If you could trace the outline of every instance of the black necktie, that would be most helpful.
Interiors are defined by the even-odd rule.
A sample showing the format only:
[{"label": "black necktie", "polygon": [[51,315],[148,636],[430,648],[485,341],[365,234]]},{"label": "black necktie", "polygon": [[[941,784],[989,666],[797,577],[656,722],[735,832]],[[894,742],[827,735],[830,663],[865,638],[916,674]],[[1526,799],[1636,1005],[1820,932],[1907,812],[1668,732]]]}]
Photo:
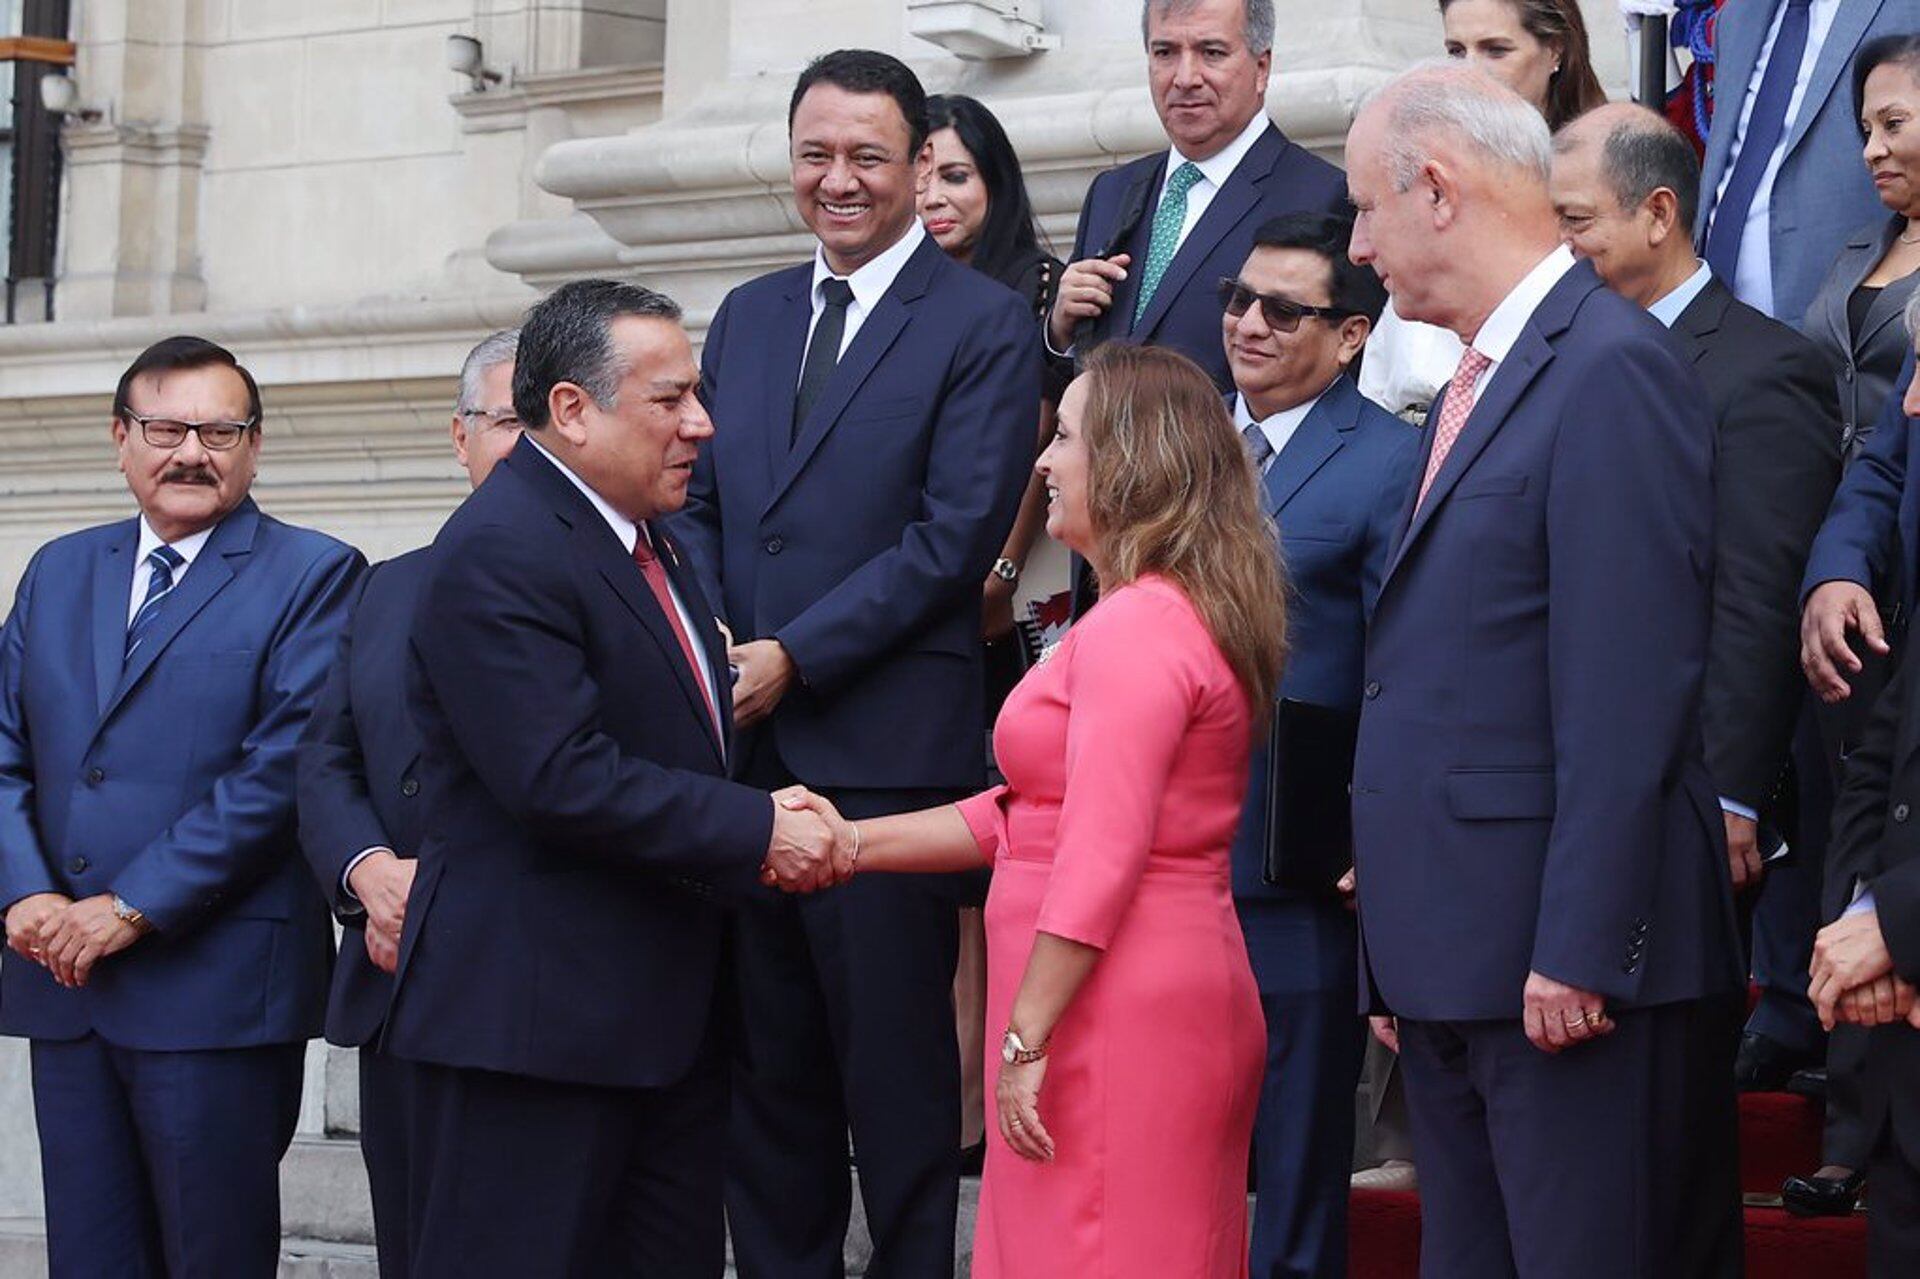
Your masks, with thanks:
[{"label": "black necktie", "polygon": [[848,308],[853,297],[850,285],[843,279],[830,277],[821,283],[825,306],[816,324],[804,358],[801,376],[796,396],[791,438],[796,441],[803,424],[824,390],[837,363],[844,334]]}]

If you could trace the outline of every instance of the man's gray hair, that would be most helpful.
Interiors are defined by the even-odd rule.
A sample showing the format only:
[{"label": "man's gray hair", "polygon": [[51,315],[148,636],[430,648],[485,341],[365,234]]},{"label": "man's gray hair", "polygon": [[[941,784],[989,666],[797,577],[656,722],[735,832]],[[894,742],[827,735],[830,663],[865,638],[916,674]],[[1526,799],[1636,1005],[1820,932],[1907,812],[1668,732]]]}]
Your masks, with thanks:
[{"label": "man's gray hair", "polygon": [[461,373],[457,411],[463,415],[485,411],[488,406],[482,404],[481,383],[487,372],[515,360],[520,334],[518,327],[491,333],[473,348],[464,361]]},{"label": "man's gray hair", "polygon": [[1546,184],[1551,170],[1551,137],[1543,116],[1531,104],[1484,73],[1452,60],[1424,62],[1390,81],[1370,96],[1369,101],[1384,100],[1387,115],[1385,160],[1391,180],[1400,192],[1410,188],[1429,159],[1432,136],[1443,133],[1467,145],[1485,159]]},{"label": "man's gray hair", "polygon": [[[1243,0],[1243,38],[1248,51],[1256,58],[1271,51],[1275,30],[1275,17],[1273,0]],[[1143,0],[1142,27],[1143,40],[1147,38],[1150,18],[1156,10],[1164,14],[1190,11],[1202,0]]]}]

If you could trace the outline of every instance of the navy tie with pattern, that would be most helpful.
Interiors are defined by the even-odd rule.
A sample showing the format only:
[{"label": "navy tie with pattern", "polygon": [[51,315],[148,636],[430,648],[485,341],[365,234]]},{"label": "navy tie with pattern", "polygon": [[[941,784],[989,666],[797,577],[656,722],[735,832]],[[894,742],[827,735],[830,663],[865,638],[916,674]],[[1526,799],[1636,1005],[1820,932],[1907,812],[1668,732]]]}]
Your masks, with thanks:
[{"label": "navy tie with pattern", "polygon": [[1810,21],[1810,0],[1789,0],[1767,62],[1725,191],[1714,212],[1706,240],[1705,256],[1714,274],[1732,287],[1749,214],[1762,179],[1787,127],[1787,114],[1798,79],[1808,40]]},{"label": "navy tie with pattern", "polygon": [[126,639],[125,656],[130,658],[151,629],[158,615],[162,601],[169,594],[175,583],[175,571],[185,562],[183,556],[171,547],[163,544],[150,552],[145,561],[152,567],[145,597],[128,627]]}]

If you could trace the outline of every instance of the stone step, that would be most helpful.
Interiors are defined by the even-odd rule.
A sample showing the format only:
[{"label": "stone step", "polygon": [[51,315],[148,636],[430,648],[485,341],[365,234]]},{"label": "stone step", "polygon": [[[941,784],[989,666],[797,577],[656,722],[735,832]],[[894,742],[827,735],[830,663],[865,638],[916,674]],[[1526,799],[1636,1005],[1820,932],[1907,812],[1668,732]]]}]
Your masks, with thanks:
[{"label": "stone step", "polygon": [[374,1241],[373,1220],[367,1174],[357,1140],[346,1138],[296,1137],[280,1165],[282,1233],[295,1238],[368,1246]]}]

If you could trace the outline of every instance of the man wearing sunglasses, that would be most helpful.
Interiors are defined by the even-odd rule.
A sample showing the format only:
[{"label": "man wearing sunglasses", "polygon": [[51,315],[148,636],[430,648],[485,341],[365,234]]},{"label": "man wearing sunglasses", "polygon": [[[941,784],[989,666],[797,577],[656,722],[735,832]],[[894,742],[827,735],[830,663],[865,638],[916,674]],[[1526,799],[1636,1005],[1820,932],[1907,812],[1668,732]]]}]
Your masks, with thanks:
[{"label": "man wearing sunglasses", "polygon": [[53,540],[28,565],[0,639],[0,891],[9,948],[0,962],[0,1033],[28,1038],[44,1182],[51,1275],[273,1275],[280,1233],[277,1167],[298,1119],[305,1041],[320,1030],[331,944],[330,920],[293,839],[294,744],[325,673],[363,560],[350,546],[265,516],[248,497],[262,443],[258,387],[228,351],[196,337],[171,337],[147,349],[123,375],[113,401],[112,434],[138,516]]},{"label": "man wearing sunglasses", "polygon": [[[1290,586],[1289,657],[1278,694],[1284,700],[1356,716],[1362,700],[1365,630],[1415,469],[1421,437],[1413,427],[1362,397],[1350,374],[1387,297],[1373,270],[1349,261],[1350,219],[1301,211],[1265,221],[1236,277],[1221,281],[1223,345],[1235,386],[1233,410],[1261,479],[1265,509],[1275,518]],[[1269,1052],[1254,1141],[1258,1189],[1252,1240],[1252,1273],[1259,1277],[1345,1275],[1354,1106],[1366,1032],[1358,1007],[1356,930],[1332,872],[1323,883],[1268,884],[1264,874],[1276,831],[1274,761],[1265,745],[1256,751],[1241,825],[1233,850],[1234,893],[1268,1024]],[[1344,787],[1332,786],[1325,802],[1344,807]],[[1287,732],[1288,713],[1275,712],[1276,732]]]}]

